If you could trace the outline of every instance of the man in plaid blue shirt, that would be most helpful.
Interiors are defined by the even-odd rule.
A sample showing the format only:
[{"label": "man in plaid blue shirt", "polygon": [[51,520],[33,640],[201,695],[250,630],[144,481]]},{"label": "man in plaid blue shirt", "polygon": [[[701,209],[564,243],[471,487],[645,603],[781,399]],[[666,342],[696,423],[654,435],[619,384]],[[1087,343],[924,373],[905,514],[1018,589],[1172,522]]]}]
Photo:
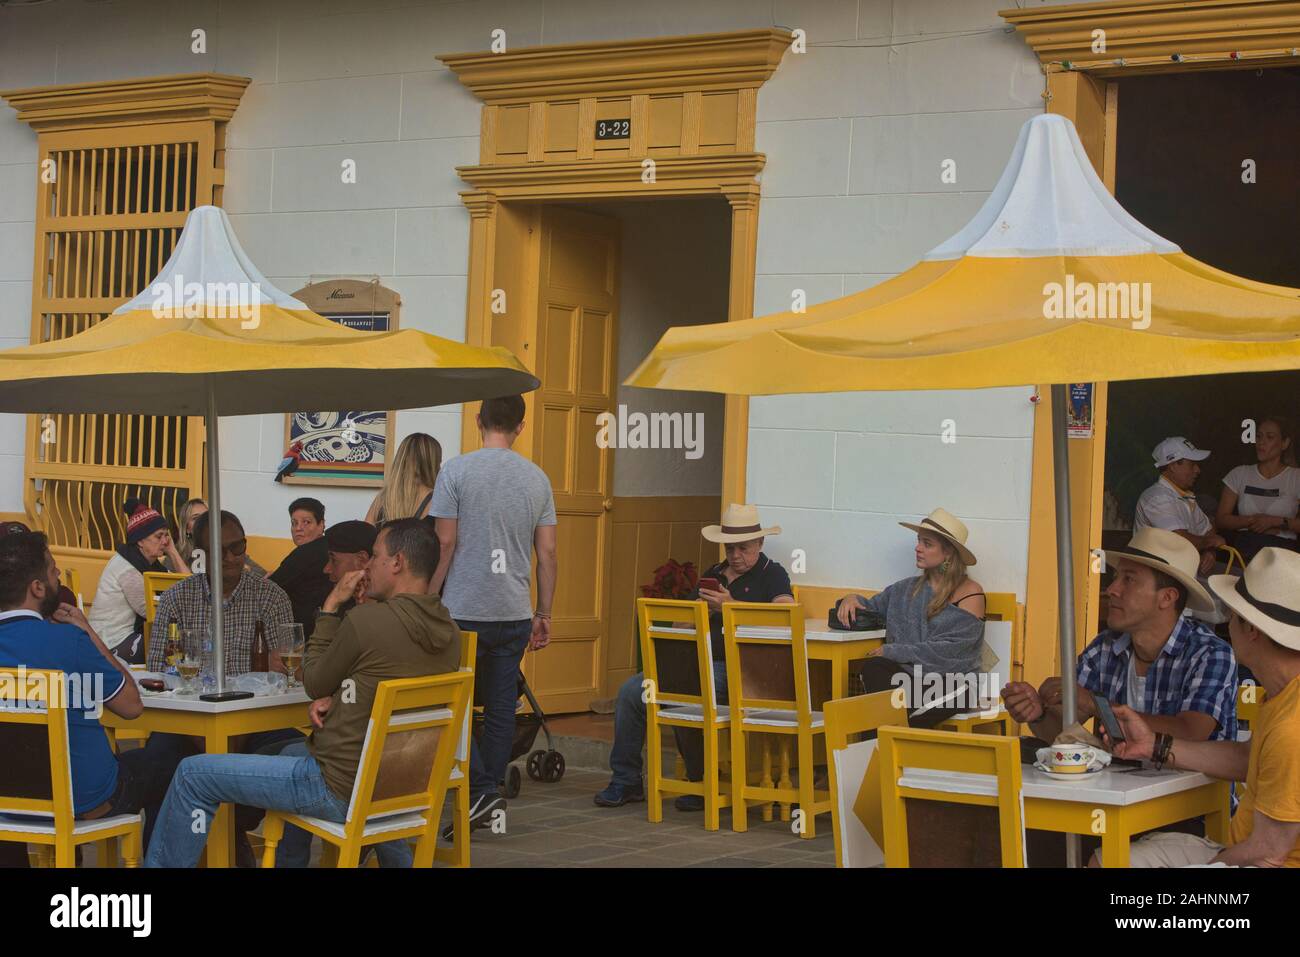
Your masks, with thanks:
[{"label": "man in plaid blue shirt", "polygon": [[[1142,713],[1151,729],[1188,740],[1236,740],[1237,665],[1231,648],[1199,620],[1183,615],[1185,606],[1200,611],[1214,608],[1211,597],[1196,579],[1200,557],[1194,545],[1175,533],[1150,527],[1137,531],[1126,548],[1105,552],[1106,561],[1116,572],[1108,593],[1107,629],[1099,634],[1080,655],[1076,671],[1078,685],[1077,716],[1080,723],[1096,715],[1094,693]],[[1018,721],[1029,723],[1037,736],[1050,743],[1061,733],[1062,691],[1060,678],[1048,678],[1038,690],[1023,682],[1012,682],[1002,691],[1007,710]]]}]

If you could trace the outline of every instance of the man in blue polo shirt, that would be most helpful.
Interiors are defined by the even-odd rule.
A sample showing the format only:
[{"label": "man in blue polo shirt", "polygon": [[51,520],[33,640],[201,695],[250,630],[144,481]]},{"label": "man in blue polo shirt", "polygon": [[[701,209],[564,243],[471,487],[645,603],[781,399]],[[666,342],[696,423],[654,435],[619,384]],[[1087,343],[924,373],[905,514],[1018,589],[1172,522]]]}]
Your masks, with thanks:
[{"label": "man in blue polo shirt", "polygon": [[66,675],[66,688],[78,693],[66,696],[69,756],[75,817],[85,820],[139,811],[148,799],[161,800],[174,770],[142,761],[140,750],[114,756],[98,718],[103,707],[126,719],[137,717],[143,710],[139,690],[125,665],[108,650],[77,607],[59,602],[60,574],[43,533],[23,532],[0,537],[0,667],[58,670]]},{"label": "man in blue polo shirt", "polygon": [[[706,526],[701,533],[706,540],[725,545],[726,560],[705,570],[700,580],[717,579],[719,589],[700,588],[689,598],[704,600],[708,605],[715,684],[719,705],[727,702],[727,686],[721,605],[726,602],[794,603],[792,588],[787,571],[762,552],[764,536],[780,534],[780,525],[763,529],[755,506],[731,504],[724,513],[721,525]],[[596,806],[613,807],[644,799],[641,756],[646,734],[646,705],[642,698],[644,674],[640,672],[627,680],[618,692],[615,713],[615,735],[610,761],[612,776],[610,784],[593,798]],[[703,736],[698,730],[674,728],[678,749],[685,763],[688,781],[700,781],[703,777]],[[700,811],[705,805],[700,795],[680,795],[674,803],[679,811]]]},{"label": "man in blue polo shirt", "polygon": [[[1236,740],[1237,665],[1230,646],[1215,635],[1204,623],[1183,613],[1185,607],[1204,612],[1213,609],[1213,601],[1196,577],[1201,557],[1194,545],[1177,533],[1148,526],[1135,532],[1127,548],[1105,551],[1106,562],[1116,571],[1108,595],[1107,627],[1081,653],[1075,672],[1078,685],[1077,716],[1080,723],[1096,715],[1093,694],[1141,713],[1152,728],[1188,740]],[[1030,724],[1036,736],[1051,743],[1061,731],[1061,678],[1050,678],[1037,690],[1024,682],[1012,682],[1003,689],[1004,703],[1014,720]]]}]

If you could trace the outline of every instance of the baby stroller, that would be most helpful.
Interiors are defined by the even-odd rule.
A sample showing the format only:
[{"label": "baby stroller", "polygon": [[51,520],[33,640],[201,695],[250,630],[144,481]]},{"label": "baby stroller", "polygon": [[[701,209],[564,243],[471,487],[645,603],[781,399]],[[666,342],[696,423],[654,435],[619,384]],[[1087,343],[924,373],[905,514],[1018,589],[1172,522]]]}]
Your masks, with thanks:
[{"label": "baby stroller", "polygon": [[[520,670],[518,677],[517,697],[526,698],[532,709],[532,714],[517,710],[515,729],[510,755],[511,763],[530,751],[526,764],[527,773],[533,780],[553,783],[562,779],[565,769],[564,755],[554,749],[554,742],[543,711]],[[512,763],[507,765],[506,779],[502,784],[507,799],[514,799],[521,791],[521,775],[518,767]],[[480,731],[482,722],[481,701],[477,700],[477,688],[472,732],[477,736]],[[539,729],[545,733],[547,746],[545,750],[532,750]]]}]

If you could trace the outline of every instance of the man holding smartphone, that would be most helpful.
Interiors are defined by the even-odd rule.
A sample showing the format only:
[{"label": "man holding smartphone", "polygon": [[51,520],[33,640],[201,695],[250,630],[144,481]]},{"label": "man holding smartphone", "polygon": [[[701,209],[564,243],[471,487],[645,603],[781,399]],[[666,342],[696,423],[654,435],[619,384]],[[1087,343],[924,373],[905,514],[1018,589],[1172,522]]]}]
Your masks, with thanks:
[{"label": "man holding smartphone", "polygon": [[[725,651],[722,628],[722,604],[732,601],[780,603],[794,603],[788,572],[761,552],[765,536],[780,534],[780,526],[762,527],[756,506],[731,504],[724,513],[721,524],[704,527],[700,533],[706,540],[724,545],[726,559],[704,571],[690,600],[702,600],[708,605],[715,687],[719,704],[727,703]],[[610,784],[593,798],[596,806],[613,807],[644,800],[641,754],[646,735],[646,705],[642,698],[644,674],[640,672],[627,680],[618,692],[615,714],[615,738],[610,760],[613,775]],[[674,728],[678,749],[686,766],[688,780],[699,781],[703,778],[703,739],[701,731]],[[698,795],[679,795],[674,804],[681,811],[703,811],[703,798]]]},{"label": "man holding smartphone", "polygon": [[1109,742],[1118,758],[1152,760],[1156,766],[1196,771],[1229,781],[1246,781],[1246,788],[1231,822],[1227,846],[1194,835],[1162,832],[1148,835],[1133,843],[1130,854],[1132,867],[1167,867],[1197,865],[1300,867],[1300,555],[1284,548],[1261,548],[1240,577],[1219,574],[1210,578],[1210,587],[1230,610],[1229,627],[1234,649],[1259,681],[1266,695],[1248,742],[1195,740],[1159,731],[1148,717],[1120,704],[1114,710],[1126,740]]}]

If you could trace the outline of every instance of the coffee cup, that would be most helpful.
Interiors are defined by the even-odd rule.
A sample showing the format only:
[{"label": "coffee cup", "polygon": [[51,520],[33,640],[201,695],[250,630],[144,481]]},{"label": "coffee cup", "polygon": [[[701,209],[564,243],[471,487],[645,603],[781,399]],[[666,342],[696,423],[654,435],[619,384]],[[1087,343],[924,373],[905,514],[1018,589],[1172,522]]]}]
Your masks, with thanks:
[{"label": "coffee cup", "polygon": [[1085,773],[1096,757],[1095,749],[1089,745],[1070,744],[1055,744],[1050,748],[1049,763],[1053,771],[1057,773]]}]

